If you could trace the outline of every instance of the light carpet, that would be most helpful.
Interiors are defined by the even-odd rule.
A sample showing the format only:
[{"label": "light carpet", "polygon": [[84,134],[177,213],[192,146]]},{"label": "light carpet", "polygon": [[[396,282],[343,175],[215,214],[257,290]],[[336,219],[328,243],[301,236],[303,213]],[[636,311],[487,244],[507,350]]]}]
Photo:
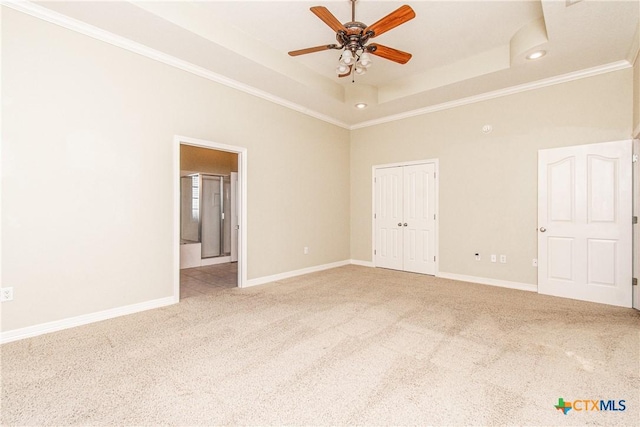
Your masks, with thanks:
[{"label": "light carpet", "polygon": [[[2,425],[342,425],[347,424],[404,425],[638,425],[640,418],[640,315],[638,311],[388,270],[347,266],[247,289],[221,289],[213,294],[188,298],[180,304],[2,345]],[[566,415],[554,408],[561,396],[565,400],[626,400],[626,411],[569,411]]]}]

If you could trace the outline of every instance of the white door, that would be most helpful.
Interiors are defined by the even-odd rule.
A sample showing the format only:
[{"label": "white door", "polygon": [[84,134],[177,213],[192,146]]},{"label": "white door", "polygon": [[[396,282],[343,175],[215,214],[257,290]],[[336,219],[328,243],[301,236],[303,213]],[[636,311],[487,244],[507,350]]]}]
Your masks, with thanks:
[{"label": "white door", "polygon": [[375,264],[379,267],[402,270],[403,266],[402,251],[402,233],[403,229],[402,220],[402,198],[403,176],[401,167],[377,169],[375,175],[375,213],[376,233]]},{"label": "white door", "polygon": [[[633,140],[633,177],[634,207],[633,214],[636,219],[640,216],[640,140]],[[636,223],[633,226],[634,243],[633,256],[634,261],[633,272],[634,278],[637,280],[640,276],[640,224]],[[640,285],[633,286],[633,307],[640,310]]]},{"label": "white door", "polygon": [[435,165],[431,163],[403,167],[404,180],[403,193],[404,203],[403,238],[404,270],[424,274],[435,274],[435,209],[434,205],[435,197]]},{"label": "white door", "polygon": [[435,274],[435,163],[423,164],[376,169],[375,180],[375,266],[380,267],[426,274]]},{"label": "white door", "polygon": [[230,252],[231,262],[238,262],[238,240],[239,236],[238,223],[238,199],[237,195],[238,187],[238,172],[230,172],[230,187],[231,189],[230,200],[231,236],[231,250]]},{"label": "white door", "polygon": [[632,187],[632,173],[631,140],[606,143],[592,144],[539,151],[538,180],[538,293],[627,307],[631,307],[632,299]]}]

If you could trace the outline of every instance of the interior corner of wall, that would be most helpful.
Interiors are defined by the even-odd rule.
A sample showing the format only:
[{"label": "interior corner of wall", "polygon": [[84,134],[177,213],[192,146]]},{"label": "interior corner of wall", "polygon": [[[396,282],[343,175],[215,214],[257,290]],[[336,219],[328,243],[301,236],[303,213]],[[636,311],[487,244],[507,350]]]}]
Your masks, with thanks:
[{"label": "interior corner of wall", "polygon": [[637,65],[639,55],[640,51],[640,22],[639,22],[628,54],[627,59],[632,66]]}]

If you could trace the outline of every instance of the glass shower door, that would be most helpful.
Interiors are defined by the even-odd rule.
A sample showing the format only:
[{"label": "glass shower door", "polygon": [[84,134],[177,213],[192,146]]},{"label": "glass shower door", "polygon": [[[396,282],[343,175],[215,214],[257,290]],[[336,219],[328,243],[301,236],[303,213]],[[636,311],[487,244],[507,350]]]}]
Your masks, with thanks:
[{"label": "glass shower door", "polygon": [[221,255],[221,240],[220,236],[222,215],[221,182],[221,177],[202,175],[202,207],[201,230],[202,252],[202,258],[216,257]]}]

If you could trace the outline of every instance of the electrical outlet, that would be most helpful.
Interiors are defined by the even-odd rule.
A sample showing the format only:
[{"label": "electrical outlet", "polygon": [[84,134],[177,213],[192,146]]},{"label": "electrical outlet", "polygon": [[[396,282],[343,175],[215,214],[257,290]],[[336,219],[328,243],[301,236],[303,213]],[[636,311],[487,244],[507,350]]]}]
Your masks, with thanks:
[{"label": "electrical outlet", "polygon": [[477,261],[481,261],[481,257],[479,253],[475,253],[475,260]]},{"label": "electrical outlet", "polygon": [[491,257],[491,262],[495,263],[496,261],[497,263],[497,256],[494,254],[492,254]]},{"label": "electrical outlet", "polygon": [[306,256],[309,252],[309,248],[305,246],[303,249],[303,252]]},{"label": "electrical outlet", "polygon": [[500,263],[505,263],[507,262],[507,258],[506,255],[500,255]]},{"label": "electrical outlet", "polygon": [[0,289],[0,301],[2,302],[9,301],[13,300],[13,287],[6,287]]},{"label": "electrical outlet", "polygon": [[532,266],[537,268],[538,266],[538,261],[537,259],[533,259],[532,262]]}]

